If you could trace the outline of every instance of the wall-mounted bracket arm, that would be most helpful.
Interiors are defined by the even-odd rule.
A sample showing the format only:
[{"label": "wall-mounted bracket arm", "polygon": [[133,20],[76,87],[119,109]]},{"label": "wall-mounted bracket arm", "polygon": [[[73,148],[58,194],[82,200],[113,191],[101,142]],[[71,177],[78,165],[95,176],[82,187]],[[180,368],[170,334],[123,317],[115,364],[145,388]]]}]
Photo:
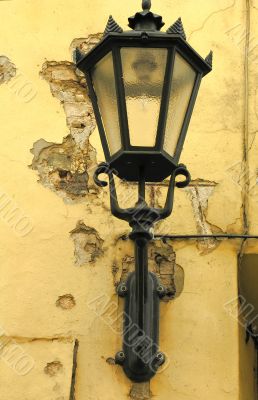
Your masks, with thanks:
[{"label": "wall-mounted bracket arm", "polygon": [[[167,196],[164,208],[156,208],[148,206],[145,199],[145,188],[144,169],[140,169],[139,174],[139,196],[135,207],[123,209],[119,206],[114,177],[114,173],[107,163],[102,163],[98,167],[95,173],[94,178],[96,184],[101,187],[107,186],[107,182],[99,180],[99,175],[104,173],[108,175],[110,190],[110,201],[112,214],[118,218],[129,222],[132,229],[129,237],[134,241],[135,247],[135,272],[131,273],[126,282],[121,283],[118,288],[118,296],[125,298],[123,345],[123,350],[117,353],[116,358],[117,364],[122,365],[125,373],[130,379],[136,382],[144,382],[149,380],[156,374],[158,367],[162,365],[165,361],[165,355],[158,350],[159,336],[159,305],[160,299],[165,294],[165,289],[160,285],[156,276],[148,271],[148,243],[153,237],[152,228],[156,222],[168,217],[172,213],[175,187],[182,188],[186,187],[190,182],[191,178],[189,173],[185,166],[181,164],[172,172],[168,188]],[[184,176],[186,180],[176,182],[176,178],[180,175]]]}]

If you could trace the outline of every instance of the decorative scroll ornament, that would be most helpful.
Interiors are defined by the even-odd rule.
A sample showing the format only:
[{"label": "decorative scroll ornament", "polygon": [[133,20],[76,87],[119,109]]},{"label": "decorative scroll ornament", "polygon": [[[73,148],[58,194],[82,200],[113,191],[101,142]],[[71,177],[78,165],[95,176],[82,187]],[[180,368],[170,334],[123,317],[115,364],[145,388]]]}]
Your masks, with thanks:
[{"label": "decorative scroll ornament", "polygon": [[[148,207],[146,203],[139,202],[132,208],[123,209],[119,207],[116,189],[113,175],[117,172],[111,168],[109,164],[102,162],[97,168],[94,174],[94,183],[100,187],[104,187],[108,185],[107,182],[99,179],[99,175],[104,174],[108,175],[109,181],[111,211],[113,215],[120,219],[127,221],[133,226],[133,224],[139,224],[146,227],[147,231],[152,227],[154,223],[166,218],[172,213],[173,206],[174,192],[175,187],[180,188],[184,188],[190,184],[191,176],[185,165],[179,164],[176,169],[172,172],[170,180],[166,202],[164,208],[158,208]],[[182,181],[176,181],[176,176],[182,176],[186,179]],[[138,207],[137,204],[141,204]]]},{"label": "decorative scroll ornament", "polygon": [[111,15],[110,16],[107,23],[104,33],[104,37],[108,35],[109,33],[114,32],[119,33],[123,33],[123,29],[118,25]]},{"label": "decorative scroll ornament", "polygon": [[178,18],[176,22],[172,25],[170,27],[166,32],[169,34],[178,34],[185,40],[186,40],[186,36],[182,22],[181,18]]}]

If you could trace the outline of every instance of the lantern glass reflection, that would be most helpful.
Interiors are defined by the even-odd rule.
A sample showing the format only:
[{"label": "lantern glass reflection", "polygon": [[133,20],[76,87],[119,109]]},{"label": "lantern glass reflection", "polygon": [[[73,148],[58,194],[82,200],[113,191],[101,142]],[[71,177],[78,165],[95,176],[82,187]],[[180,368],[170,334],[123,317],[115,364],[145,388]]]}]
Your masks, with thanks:
[{"label": "lantern glass reflection", "polygon": [[158,123],[164,80],[167,57],[167,49],[149,48],[122,48],[121,52],[123,75],[123,79],[125,91],[130,142],[131,146],[144,147],[154,147],[156,142]]},{"label": "lantern glass reflection", "polygon": [[95,92],[97,97],[98,105],[106,135],[107,140],[110,153],[112,155],[121,149],[121,138],[117,103],[117,99],[113,63],[113,59],[111,51],[102,59],[97,63],[92,72],[92,78]]},{"label": "lantern glass reflection", "polygon": [[170,95],[169,104],[166,127],[164,142],[164,149],[172,158],[175,154],[178,142],[190,100],[193,90],[197,74],[187,61],[180,55],[176,52],[175,58]]}]

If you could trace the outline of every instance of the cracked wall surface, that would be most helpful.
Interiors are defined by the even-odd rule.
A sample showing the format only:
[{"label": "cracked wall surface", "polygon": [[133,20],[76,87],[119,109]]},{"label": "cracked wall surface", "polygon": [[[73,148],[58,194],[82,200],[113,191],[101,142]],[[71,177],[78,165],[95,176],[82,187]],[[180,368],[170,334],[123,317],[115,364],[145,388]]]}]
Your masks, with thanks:
[{"label": "cracked wall surface", "polygon": [[[256,252],[256,242],[206,240],[202,241],[176,240],[153,240],[149,249],[150,270],[156,273],[168,290],[168,296],[161,302],[160,319],[160,349],[167,354],[168,366],[150,382],[143,385],[132,384],[114,362],[115,353],[121,349],[121,318],[110,323],[123,310],[123,301],[117,298],[116,287],[134,269],[134,248],[128,238],[129,224],[111,217],[108,188],[99,189],[92,183],[95,166],[104,159],[84,77],[74,66],[72,53],[77,46],[84,54],[99,41],[110,12],[124,29],[128,29],[126,18],[140,8],[140,1],[124,2],[122,7],[114,0],[109,2],[77,0],[76,4],[70,0],[62,3],[45,0],[44,4],[30,0],[0,1],[2,19],[1,52],[0,65],[0,94],[3,106],[0,110],[2,134],[0,181],[2,193],[30,218],[34,228],[21,237],[13,230],[4,209],[0,209],[1,258],[0,301],[0,352],[1,400],[73,400],[156,399],[245,400],[244,393],[252,394],[248,385],[254,377],[244,380],[241,373],[254,351],[247,353],[236,315],[229,315],[223,306],[238,296],[237,262],[239,251]],[[258,3],[230,0],[185,2],[174,0],[172,9],[169,1],[153,1],[153,11],[165,16],[166,28],[181,15],[190,44],[204,57],[212,48],[214,52],[214,70],[203,80],[180,162],[186,163],[193,180],[187,190],[176,189],[173,214],[166,220],[158,223],[155,230],[157,234],[257,233],[257,90],[256,39]],[[147,186],[147,198],[152,206],[159,207],[164,204],[168,182]],[[34,90],[35,95],[23,102],[18,96],[14,73],[17,69]],[[122,182],[117,189],[122,206],[133,206],[137,187]],[[16,373],[14,351],[25,361],[34,360],[35,366],[23,376]],[[101,303],[112,305],[113,315],[106,312],[99,314]]]}]

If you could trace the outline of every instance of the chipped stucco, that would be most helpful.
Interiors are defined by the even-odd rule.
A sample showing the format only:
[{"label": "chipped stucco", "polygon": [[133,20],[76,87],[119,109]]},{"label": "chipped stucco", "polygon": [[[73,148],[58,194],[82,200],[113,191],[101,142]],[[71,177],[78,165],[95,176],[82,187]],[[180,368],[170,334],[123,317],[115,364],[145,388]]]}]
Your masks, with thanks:
[{"label": "chipped stucco", "polygon": [[34,156],[31,166],[32,169],[37,171],[39,175],[39,182],[54,192],[59,196],[63,198],[66,203],[79,202],[89,194],[95,194],[99,191],[93,183],[92,177],[96,161],[95,151],[87,139],[79,147],[74,139],[70,134],[64,139],[62,144],[49,143],[42,139],[35,142],[31,151]]},{"label": "chipped stucco", "polygon": [[73,240],[75,249],[74,251],[75,261],[75,265],[80,266],[88,265],[90,263],[94,263],[103,253],[102,249],[104,241],[99,235],[97,231],[93,228],[85,225],[84,221],[79,221],[75,229],[70,232],[71,238]]},{"label": "chipped stucco", "polygon": [[[96,167],[96,151],[90,143],[89,139],[96,126],[91,103],[87,93],[86,83],[82,73],[76,67],[74,63],[67,61],[59,62],[51,61],[47,61],[42,65],[41,77],[48,82],[52,95],[59,100],[63,107],[64,112],[66,116],[66,121],[70,134],[63,139],[63,143],[48,143],[43,138],[35,142],[31,151],[34,156],[31,167],[39,173],[39,182],[53,191],[63,198],[66,202],[73,201],[79,201],[88,194],[93,194],[97,193],[97,189],[93,182],[93,174]],[[71,51],[73,52],[75,46],[79,46],[82,52],[86,52],[95,45],[100,38],[99,34],[91,35],[86,39],[75,39],[71,45]]]},{"label": "chipped stucco", "polygon": [[[183,290],[184,284],[184,273],[183,268],[176,263],[176,254],[170,244],[159,242],[155,242],[150,245],[149,252],[149,270],[156,274],[160,281],[164,286],[166,288],[167,294],[162,300],[166,302],[180,296]],[[115,245],[115,250],[116,250],[112,266],[112,271],[114,286],[117,287],[121,282],[125,282],[129,274],[134,271],[135,265],[134,267],[135,260],[132,254],[132,247],[130,243],[122,238],[117,241]]]},{"label": "chipped stucco", "polygon": [[151,399],[150,384],[149,382],[145,383],[137,383],[133,384],[131,389],[130,392],[130,398],[133,400],[146,400]]},{"label": "chipped stucco", "polygon": [[59,307],[64,310],[69,310],[76,306],[76,302],[74,298],[71,294],[67,294],[65,295],[59,296],[56,302],[56,306]]},{"label": "chipped stucco", "polygon": [[1,57],[0,55],[0,84],[4,83],[8,83],[16,74],[16,68],[14,64],[10,61],[8,57],[2,55]]}]

